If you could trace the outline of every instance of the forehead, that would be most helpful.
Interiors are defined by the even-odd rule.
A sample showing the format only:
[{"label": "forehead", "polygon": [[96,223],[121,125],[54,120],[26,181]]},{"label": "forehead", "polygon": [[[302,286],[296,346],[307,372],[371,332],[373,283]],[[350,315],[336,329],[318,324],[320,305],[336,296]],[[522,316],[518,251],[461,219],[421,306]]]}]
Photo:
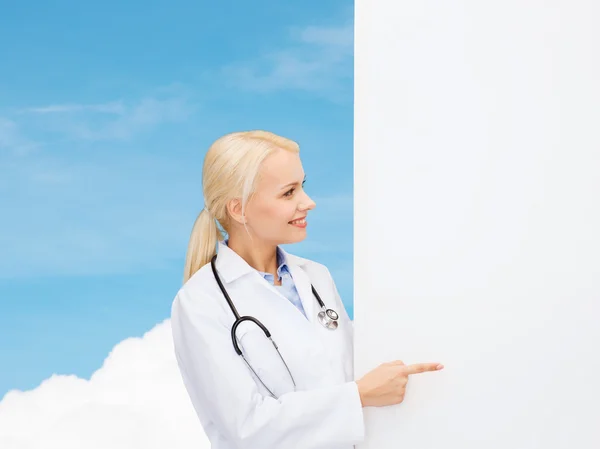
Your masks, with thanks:
[{"label": "forehead", "polygon": [[287,184],[294,182],[301,182],[304,176],[304,172],[300,158],[298,153],[294,153],[284,150],[278,150],[264,160],[260,170],[259,185],[271,188],[280,188]]}]

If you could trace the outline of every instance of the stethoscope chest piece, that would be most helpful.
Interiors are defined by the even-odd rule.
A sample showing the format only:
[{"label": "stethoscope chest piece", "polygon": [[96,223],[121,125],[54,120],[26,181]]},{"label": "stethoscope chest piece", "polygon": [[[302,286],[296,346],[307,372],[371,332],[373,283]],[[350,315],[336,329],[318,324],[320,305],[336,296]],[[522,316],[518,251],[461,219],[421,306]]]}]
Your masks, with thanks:
[{"label": "stethoscope chest piece", "polygon": [[339,316],[334,310],[330,309],[326,309],[318,313],[318,318],[321,324],[327,329],[334,330],[338,328],[338,322]]}]

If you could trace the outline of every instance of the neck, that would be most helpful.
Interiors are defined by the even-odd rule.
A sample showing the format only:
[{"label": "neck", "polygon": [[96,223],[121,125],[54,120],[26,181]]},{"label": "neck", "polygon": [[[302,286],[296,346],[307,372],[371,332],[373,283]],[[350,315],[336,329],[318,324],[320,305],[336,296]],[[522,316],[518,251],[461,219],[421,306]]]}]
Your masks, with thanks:
[{"label": "neck", "polygon": [[275,279],[277,279],[277,245],[263,243],[253,242],[248,239],[241,239],[234,236],[229,236],[228,247],[234,251],[248,263],[252,267],[259,271],[269,273],[274,275]]}]

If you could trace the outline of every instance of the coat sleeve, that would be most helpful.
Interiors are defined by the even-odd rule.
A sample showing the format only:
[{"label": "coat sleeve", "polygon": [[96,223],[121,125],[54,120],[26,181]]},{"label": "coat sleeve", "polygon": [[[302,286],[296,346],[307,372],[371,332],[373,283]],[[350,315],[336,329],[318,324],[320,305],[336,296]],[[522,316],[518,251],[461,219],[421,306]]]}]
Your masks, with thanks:
[{"label": "coat sleeve", "polygon": [[242,359],[235,352],[231,343],[230,329],[214,317],[207,316],[198,305],[204,301],[192,301],[188,293],[181,289],[173,302],[171,313],[171,322],[176,356],[186,389],[198,414],[208,414],[210,419],[215,423],[223,437],[232,442],[237,449],[279,449],[284,448],[321,449],[356,444],[364,440],[364,424],[363,411],[356,383],[352,382],[311,390],[286,393],[276,399],[261,394]]}]

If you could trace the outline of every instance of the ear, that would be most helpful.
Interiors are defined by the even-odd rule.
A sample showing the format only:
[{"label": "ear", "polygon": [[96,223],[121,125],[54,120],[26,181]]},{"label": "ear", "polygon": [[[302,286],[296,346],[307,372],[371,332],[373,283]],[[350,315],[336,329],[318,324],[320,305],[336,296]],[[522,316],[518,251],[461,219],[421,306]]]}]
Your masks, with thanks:
[{"label": "ear", "polygon": [[246,221],[245,217],[242,216],[242,202],[240,198],[234,198],[227,203],[227,209],[229,214],[233,220],[243,225]]}]

